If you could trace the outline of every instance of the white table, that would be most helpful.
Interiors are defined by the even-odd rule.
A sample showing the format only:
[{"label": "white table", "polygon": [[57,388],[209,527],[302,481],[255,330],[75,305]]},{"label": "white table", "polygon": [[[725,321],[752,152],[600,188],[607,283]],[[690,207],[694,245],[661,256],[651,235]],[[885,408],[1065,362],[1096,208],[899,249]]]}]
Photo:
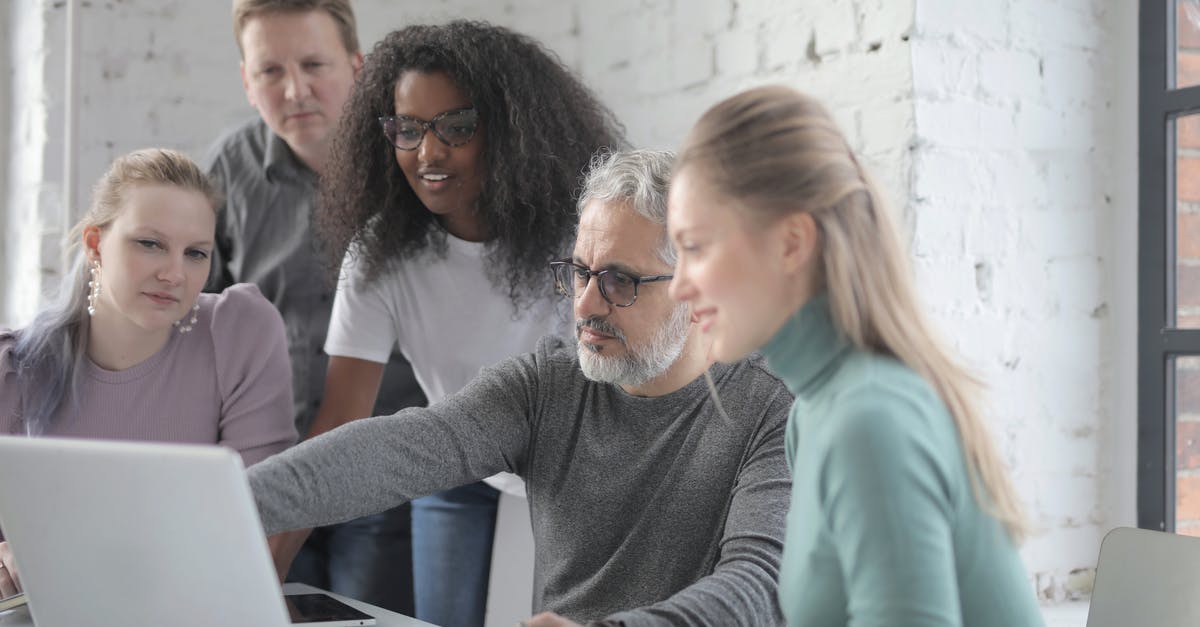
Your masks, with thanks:
[{"label": "white table", "polygon": [[[430,624],[359,601],[303,584],[295,583],[288,583],[283,585],[284,594],[323,592],[376,618],[378,627],[432,627]],[[35,627],[27,607],[23,607],[6,612],[0,614],[0,627]]]}]

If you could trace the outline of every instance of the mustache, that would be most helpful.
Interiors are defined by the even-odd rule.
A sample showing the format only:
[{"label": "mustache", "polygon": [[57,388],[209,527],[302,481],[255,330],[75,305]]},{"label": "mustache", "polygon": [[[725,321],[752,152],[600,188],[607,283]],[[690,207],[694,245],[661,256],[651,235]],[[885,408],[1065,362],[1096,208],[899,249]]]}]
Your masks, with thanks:
[{"label": "mustache", "polygon": [[593,318],[576,320],[575,324],[577,339],[581,328],[588,327],[600,333],[612,336],[617,339],[623,344],[627,342],[622,330],[618,327],[601,318]]}]

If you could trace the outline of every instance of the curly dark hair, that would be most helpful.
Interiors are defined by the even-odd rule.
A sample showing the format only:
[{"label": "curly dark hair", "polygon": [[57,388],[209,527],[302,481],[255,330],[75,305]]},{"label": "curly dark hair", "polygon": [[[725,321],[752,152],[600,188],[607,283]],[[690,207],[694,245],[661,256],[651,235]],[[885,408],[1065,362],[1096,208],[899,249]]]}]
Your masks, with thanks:
[{"label": "curly dark hair", "polygon": [[513,305],[551,292],[546,262],[563,253],[575,229],[573,195],[594,152],[625,148],[624,130],[610,110],[563,65],[558,57],[531,38],[488,23],[458,20],[442,25],[412,25],[390,33],[366,57],[363,70],[342,115],[322,181],[316,223],[323,250],[335,268],[351,243],[368,281],[374,281],[391,263],[409,258],[428,248],[445,253],[445,233],[411,188],[396,161],[393,148],[381,131],[376,117],[392,113],[395,85],[404,71],[444,72],[468,98],[479,114],[487,136],[483,155],[486,178],[478,205],[490,239],[486,252],[489,277],[499,285],[507,285]]}]

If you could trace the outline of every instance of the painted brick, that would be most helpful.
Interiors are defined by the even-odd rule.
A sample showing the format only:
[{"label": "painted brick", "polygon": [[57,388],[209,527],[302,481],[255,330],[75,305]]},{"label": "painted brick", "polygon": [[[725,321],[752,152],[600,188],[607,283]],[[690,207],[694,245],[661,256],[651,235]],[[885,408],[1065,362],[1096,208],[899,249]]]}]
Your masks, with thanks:
[{"label": "painted brick", "polygon": [[[1126,190],[1132,180],[1113,168],[1113,151],[1127,152],[1133,146],[1116,142],[1109,130],[1115,124],[1132,139],[1129,122],[1113,117],[1114,106],[1129,106],[1116,97],[1110,31],[1136,17],[1135,10],[1090,0],[963,3],[944,1],[918,2],[912,40],[916,135],[912,179],[918,215],[927,210],[926,204],[954,198],[961,212],[936,217],[965,224],[965,249],[976,269],[979,308],[998,318],[1011,337],[982,321],[974,307],[938,309],[938,321],[964,334],[974,325],[1006,339],[960,338],[959,342],[988,375],[998,407],[991,415],[1011,417],[998,432],[1003,456],[1012,462],[1019,493],[1030,496],[1031,512],[1045,531],[1021,551],[1043,600],[1067,598],[1071,571],[1091,568],[1111,511],[1114,466],[1107,451],[1127,449],[1128,444],[1113,440],[1113,346],[1112,241],[1125,241],[1110,231],[1115,189]],[[926,167],[952,167],[936,157],[949,151],[967,161],[954,169],[959,187]],[[940,246],[921,252],[936,258],[960,250],[954,239]],[[931,230],[955,234],[952,223]],[[977,71],[964,57],[977,55]]]},{"label": "painted brick", "polygon": [[1014,47],[1051,48],[1094,48],[1104,45],[1102,32],[1094,6],[1101,4],[1090,0],[1067,0],[1059,2],[1045,2],[1041,0],[1012,0],[1010,7],[1010,31]]},{"label": "painted brick", "polygon": [[[936,100],[944,99],[947,94],[973,94],[981,82],[989,80],[992,75],[984,71],[980,64],[981,57],[975,51],[956,47],[947,47],[940,41],[919,40],[913,44],[917,52],[914,56],[915,94],[919,97],[924,97]],[[1006,72],[999,76],[1008,76]]]},{"label": "painted brick", "polygon": [[[1027,151],[996,150],[974,152],[986,176],[980,183],[980,192],[986,195],[988,202],[1015,211],[1019,208],[1043,207],[1051,195],[1049,186],[1046,179],[1046,164],[1038,156]],[[1020,181],[1021,185],[1015,185],[1014,181]]]},{"label": "painted brick", "polygon": [[915,282],[926,303],[936,310],[958,310],[977,301],[977,291],[973,264],[968,260],[961,258],[943,258],[933,259],[918,256],[913,263]]},{"label": "painted brick", "polygon": [[1006,49],[984,50],[979,53],[978,68],[978,78],[981,89],[986,93],[999,98],[1021,101],[1039,100],[1044,97],[1042,62],[1036,55],[1027,51]]},{"label": "painted brick", "polygon": [[[957,148],[933,148],[919,151],[914,157],[913,168],[912,195],[923,202],[951,205],[958,204],[960,212],[978,200],[977,189],[960,184],[963,179],[978,180],[984,173],[977,160],[973,159],[971,151]],[[955,177],[946,176],[947,173],[955,173]]]},{"label": "painted brick", "polygon": [[[1079,255],[1075,256],[1052,258],[1047,261],[1047,272],[1049,279],[1049,286],[1055,295],[1058,308],[1063,314],[1076,315],[1086,319],[1104,303],[1103,267],[1099,259],[1092,255]],[[1098,341],[1094,348],[1099,349]],[[1082,329],[1076,329],[1078,335]]]},{"label": "painted brick", "polygon": [[1016,248],[1019,231],[1019,222],[1014,214],[1005,207],[998,205],[984,205],[970,216],[968,223],[967,237],[965,246],[966,250],[984,260],[995,260]]},{"label": "painted brick", "polygon": [[745,76],[754,73],[759,67],[759,60],[763,52],[758,34],[738,30],[717,35],[714,44],[716,52],[716,68],[718,73],[728,76]]},{"label": "painted brick", "polygon": [[936,38],[949,36],[989,43],[1006,41],[1010,22],[1007,10],[1007,3],[999,2],[962,2],[954,0],[923,0],[916,3],[916,16],[915,21],[922,36]]},{"label": "painted brick", "polygon": [[857,5],[861,42],[869,47],[874,44],[880,44],[880,50],[889,51],[891,47],[903,44],[902,37],[907,37],[912,28],[915,11],[912,5],[901,2],[892,2],[888,0],[860,0]]},{"label": "painted brick", "polygon": [[1021,216],[1021,248],[1039,255],[1043,255],[1048,259],[1085,255],[1094,251],[1094,241],[1099,228],[1096,215],[1090,211],[1072,211],[1048,210],[1023,212]]},{"label": "painted brick", "polygon": [[[1051,100],[1058,106],[1092,103],[1096,99],[1097,77],[1092,71],[1097,61],[1095,51],[1088,49],[1075,49],[1070,48],[1058,50],[1039,59],[1044,75],[1044,83],[1047,93],[1052,95]],[[1087,107],[1070,107],[1079,111],[1080,117],[1086,117],[1089,111]]]},{"label": "painted brick", "polygon": [[1009,108],[968,100],[954,99],[945,101],[928,101],[917,107],[915,114],[917,135],[923,140],[935,145],[960,148],[972,148],[1010,149],[1018,147],[1020,139],[1014,127],[1013,112]]},{"label": "painted brick", "polygon": [[686,2],[681,2],[677,0],[671,4],[671,19],[676,36],[687,34],[711,35],[729,30],[734,18],[734,7],[735,3],[731,0],[690,0]]},{"label": "painted brick", "polygon": [[1021,145],[1030,150],[1052,150],[1073,149],[1081,143],[1090,141],[1090,119],[1081,115],[1075,110],[1066,110],[1031,102],[1022,102],[1016,113],[1016,123]]},{"label": "painted brick", "polygon": [[[874,104],[862,110],[859,120],[859,130],[861,134],[861,146],[855,148],[860,152],[870,154],[894,154],[893,151],[904,147],[903,143],[897,141],[897,137],[911,137],[915,128],[912,103],[907,101]],[[891,170],[890,165],[896,161],[893,157],[885,163],[879,163],[872,170],[877,171]]]},{"label": "painted brick", "polygon": [[851,3],[831,2],[821,4],[813,22],[813,30],[817,34],[816,43],[816,53],[826,55],[844,51],[859,44],[858,32],[854,7]]},{"label": "painted brick", "polygon": [[1071,152],[1057,151],[1049,151],[1043,163],[1043,173],[1048,190],[1056,190],[1053,209],[1072,211],[1093,212],[1103,204],[1103,189],[1104,181],[1095,168],[1085,161],[1075,158],[1070,158]]},{"label": "painted brick", "polygon": [[791,68],[800,63],[813,63],[808,54],[809,41],[820,38],[820,33],[816,33],[811,23],[796,16],[788,16],[767,24],[763,31],[762,40],[765,49],[764,59],[767,69]]}]

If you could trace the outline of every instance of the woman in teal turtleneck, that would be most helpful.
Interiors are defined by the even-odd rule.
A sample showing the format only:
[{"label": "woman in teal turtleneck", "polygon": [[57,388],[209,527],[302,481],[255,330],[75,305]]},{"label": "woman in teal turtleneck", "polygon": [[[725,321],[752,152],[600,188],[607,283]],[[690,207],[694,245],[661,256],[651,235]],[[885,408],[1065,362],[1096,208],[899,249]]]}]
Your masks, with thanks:
[{"label": "woman in teal turtleneck", "polygon": [[670,194],[669,229],[680,255],[671,294],[691,304],[695,321],[712,337],[714,358],[730,362],[760,348],[796,396],[788,425],[787,452],[794,481],[780,581],[780,605],[790,625],[956,625],[1014,627],[1043,624],[1016,547],[1026,530],[1018,499],[981,418],[978,384],[936,337],[919,306],[901,240],[880,195],[824,108],[812,99],[785,87],[766,87],[743,92],[709,109],[691,132],[680,155]]}]

